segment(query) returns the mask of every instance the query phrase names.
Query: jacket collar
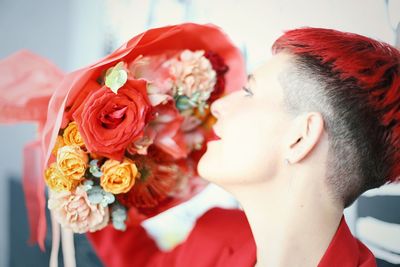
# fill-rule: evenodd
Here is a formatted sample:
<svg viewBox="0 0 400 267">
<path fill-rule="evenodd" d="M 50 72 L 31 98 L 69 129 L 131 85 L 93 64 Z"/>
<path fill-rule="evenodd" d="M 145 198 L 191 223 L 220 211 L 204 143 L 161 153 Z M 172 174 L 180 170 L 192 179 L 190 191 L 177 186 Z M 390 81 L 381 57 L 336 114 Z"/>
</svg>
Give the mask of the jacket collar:
<svg viewBox="0 0 400 267">
<path fill-rule="evenodd" d="M 353 267 L 357 266 L 368 267 L 375 267 L 376 265 L 375 257 L 370 250 L 352 235 L 344 218 L 344 216 L 342 216 L 339 226 L 329 246 L 321 260 L 318 267 L 331 267 L 335 266 L 346 267 Z"/>
</svg>

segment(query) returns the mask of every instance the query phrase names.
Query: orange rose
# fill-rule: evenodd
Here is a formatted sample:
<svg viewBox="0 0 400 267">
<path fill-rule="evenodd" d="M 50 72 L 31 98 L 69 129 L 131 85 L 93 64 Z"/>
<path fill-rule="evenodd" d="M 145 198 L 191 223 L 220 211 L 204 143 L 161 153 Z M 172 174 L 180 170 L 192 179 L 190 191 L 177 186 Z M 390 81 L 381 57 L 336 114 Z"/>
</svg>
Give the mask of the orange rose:
<svg viewBox="0 0 400 267">
<path fill-rule="evenodd" d="M 59 149 L 57 155 L 57 167 L 61 174 L 69 179 L 76 180 L 80 181 L 83 177 L 85 173 L 87 167 L 88 161 L 88 157 L 86 153 L 77 146 L 64 146 Z"/>
<path fill-rule="evenodd" d="M 76 145 L 80 147 L 82 147 L 84 146 L 84 142 L 78 130 L 76 122 L 70 122 L 68 126 L 64 129 L 63 138 L 65 145 Z"/>
<path fill-rule="evenodd" d="M 61 173 L 58 169 L 56 163 L 52 163 L 45 171 L 45 181 L 48 186 L 50 189 L 58 192 L 63 191 L 71 191 L 76 188 L 76 186 L 79 184 L 76 180 L 72 180 L 67 178 L 61 174 Z"/>
<path fill-rule="evenodd" d="M 132 188 L 135 183 L 135 179 L 138 174 L 137 168 L 135 164 L 131 159 L 125 158 L 121 164 L 119 161 L 113 160 L 108 160 L 102 165 L 101 170 L 103 174 L 100 179 L 100 184 L 106 192 L 109 192 L 115 194 L 126 193 Z"/>
</svg>

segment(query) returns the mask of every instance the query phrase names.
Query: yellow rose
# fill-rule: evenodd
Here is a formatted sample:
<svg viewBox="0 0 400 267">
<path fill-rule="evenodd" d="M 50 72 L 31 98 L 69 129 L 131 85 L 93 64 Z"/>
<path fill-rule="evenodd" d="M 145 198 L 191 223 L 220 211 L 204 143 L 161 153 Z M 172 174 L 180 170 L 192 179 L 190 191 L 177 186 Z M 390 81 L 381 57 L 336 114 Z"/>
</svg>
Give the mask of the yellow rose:
<svg viewBox="0 0 400 267">
<path fill-rule="evenodd" d="M 84 146 L 84 142 L 81 135 L 78 130 L 77 123 L 75 122 L 70 122 L 66 128 L 64 129 L 63 136 L 64 143 L 67 145 L 76 145 L 82 147 Z"/>
<path fill-rule="evenodd" d="M 58 135 L 56 141 L 55 145 L 52 151 L 52 154 L 56 156 L 59 148 L 64 147 L 62 146 L 66 146 L 65 145 L 63 137 Z"/>
<path fill-rule="evenodd" d="M 138 173 L 137 167 L 133 161 L 127 158 L 125 158 L 122 163 L 116 160 L 108 160 L 102 165 L 101 170 L 103 174 L 100 179 L 100 183 L 104 190 L 111 193 L 116 194 L 125 193 L 129 191 L 133 186 L 135 182 L 135 179 Z"/>
<path fill-rule="evenodd" d="M 62 175 L 69 179 L 76 180 L 81 180 L 85 173 L 88 163 L 88 157 L 86 153 L 78 146 L 66 146 L 62 147 L 58 150 L 57 157 L 57 166 Z"/>
<path fill-rule="evenodd" d="M 76 188 L 76 186 L 80 183 L 76 181 L 69 179 L 62 175 L 60 171 L 58 169 L 56 163 L 52 163 L 45 171 L 45 181 L 48 186 L 50 189 L 58 192 L 63 191 L 71 191 Z"/>
</svg>

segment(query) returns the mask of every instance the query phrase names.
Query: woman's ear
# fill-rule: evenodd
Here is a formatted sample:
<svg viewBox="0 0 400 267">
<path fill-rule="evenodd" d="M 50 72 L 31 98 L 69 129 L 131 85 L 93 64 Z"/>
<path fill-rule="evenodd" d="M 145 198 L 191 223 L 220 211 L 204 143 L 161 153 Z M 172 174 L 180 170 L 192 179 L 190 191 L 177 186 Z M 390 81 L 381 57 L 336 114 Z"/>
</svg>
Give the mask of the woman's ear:
<svg viewBox="0 0 400 267">
<path fill-rule="evenodd" d="M 317 112 L 310 112 L 301 115 L 295 118 L 293 126 L 290 131 L 288 141 L 288 149 L 286 153 L 286 158 L 291 164 L 299 162 L 307 156 L 313 149 L 319 141 L 322 136 L 324 129 L 324 122 L 323 118 L 321 114 Z"/>
</svg>

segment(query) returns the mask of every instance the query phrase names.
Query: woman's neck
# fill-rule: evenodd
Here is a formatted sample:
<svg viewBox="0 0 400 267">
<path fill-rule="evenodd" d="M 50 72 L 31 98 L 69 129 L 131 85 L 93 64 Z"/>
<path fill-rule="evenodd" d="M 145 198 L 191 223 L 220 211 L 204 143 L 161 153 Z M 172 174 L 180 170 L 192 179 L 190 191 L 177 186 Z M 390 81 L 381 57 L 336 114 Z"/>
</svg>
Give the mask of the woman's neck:
<svg viewBox="0 0 400 267">
<path fill-rule="evenodd" d="M 302 266 L 317 266 L 329 245 L 339 225 L 344 209 L 330 199 L 322 188 L 322 183 L 315 182 L 306 177 L 297 177 L 292 179 L 277 179 L 265 183 L 229 188 L 241 204 L 248 218 L 257 246 L 257 267 Z"/>
</svg>

